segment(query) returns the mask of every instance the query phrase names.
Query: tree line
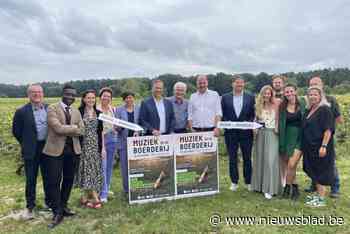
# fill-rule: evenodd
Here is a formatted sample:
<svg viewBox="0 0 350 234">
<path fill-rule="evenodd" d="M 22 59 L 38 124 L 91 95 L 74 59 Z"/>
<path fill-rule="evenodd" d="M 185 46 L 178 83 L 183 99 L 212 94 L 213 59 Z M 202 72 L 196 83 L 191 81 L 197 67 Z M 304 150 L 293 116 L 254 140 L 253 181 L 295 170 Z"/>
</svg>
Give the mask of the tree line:
<svg viewBox="0 0 350 234">
<path fill-rule="evenodd" d="M 185 76 L 173 74 L 165 74 L 152 78 L 146 78 L 148 77 L 138 78 L 110 79 L 106 78 L 98 79 L 87 79 L 67 82 L 75 87 L 79 94 L 88 89 L 93 89 L 97 91 L 106 86 L 112 88 L 115 97 L 119 97 L 124 91 L 131 91 L 135 93 L 140 97 L 148 96 L 151 92 L 151 84 L 153 79 L 160 79 L 164 81 L 165 87 L 165 94 L 169 96 L 173 94 L 173 85 L 178 81 L 182 81 L 188 85 L 188 93 L 193 93 L 196 89 L 196 76 Z M 314 76 L 320 76 L 324 82 L 327 93 L 338 94 L 350 93 L 350 70 L 347 68 L 324 69 L 305 72 L 291 72 L 280 74 L 288 77 L 288 83 L 295 83 L 299 88 L 299 93 L 304 94 L 307 88 L 309 79 Z M 246 89 L 253 93 L 258 93 L 262 86 L 267 84 L 271 84 L 271 79 L 273 75 L 262 72 L 258 74 L 243 73 L 239 74 L 246 80 Z M 208 74 L 209 89 L 216 90 L 220 95 L 232 91 L 231 82 L 231 75 L 220 72 L 215 74 Z M 27 85 L 18 85 L 0 84 L 0 97 L 25 97 L 26 93 Z M 56 82 L 43 82 L 40 84 L 44 87 L 45 96 L 50 97 L 54 97 L 61 96 L 61 91 L 64 84 Z"/>
</svg>

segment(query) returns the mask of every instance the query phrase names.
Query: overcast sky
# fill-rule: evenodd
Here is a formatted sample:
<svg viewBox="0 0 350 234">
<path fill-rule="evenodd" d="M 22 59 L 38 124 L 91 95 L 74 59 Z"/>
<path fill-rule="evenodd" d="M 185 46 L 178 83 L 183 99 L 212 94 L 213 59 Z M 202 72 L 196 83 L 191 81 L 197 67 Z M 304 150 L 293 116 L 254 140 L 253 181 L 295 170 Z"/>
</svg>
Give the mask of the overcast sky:
<svg viewBox="0 0 350 234">
<path fill-rule="evenodd" d="M 251 1 L 247 0 L 70 0 L 0 0 L 0 83 L 20 84 L 41 81 L 61 81 L 106 77 L 114 78 L 129 77 L 152 77 L 165 73 L 172 73 L 186 75 L 223 72 L 231 73 L 242 72 L 259 72 L 278 73 L 290 71 L 303 71 L 331 67 L 350 67 L 350 1 L 346 0 L 320 1 L 280 0 Z"/>
</svg>

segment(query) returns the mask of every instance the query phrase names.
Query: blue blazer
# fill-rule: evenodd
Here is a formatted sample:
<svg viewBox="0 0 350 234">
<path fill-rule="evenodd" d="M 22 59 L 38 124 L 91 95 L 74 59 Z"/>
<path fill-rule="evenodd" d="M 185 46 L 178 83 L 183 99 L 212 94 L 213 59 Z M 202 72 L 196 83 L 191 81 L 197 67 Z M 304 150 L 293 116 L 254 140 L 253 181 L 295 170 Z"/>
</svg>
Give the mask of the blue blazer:
<svg viewBox="0 0 350 234">
<path fill-rule="evenodd" d="M 158 114 L 158 113 L 155 102 L 153 97 L 150 97 L 142 101 L 140 109 L 139 124 L 145 129 L 146 133 L 146 135 L 152 135 L 152 131 L 155 130 L 159 130 L 160 128 L 160 120 Z M 175 121 L 175 117 L 172 103 L 168 100 L 164 98 L 163 100 L 165 108 L 166 118 L 166 132 L 163 134 L 169 134 L 173 132 L 174 131 Z"/>
<path fill-rule="evenodd" d="M 36 154 L 37 140 L 37 132 L 32 105 L 33 104 L 29 103 L 16 110 L 13 120 L 12 129 L 12 133 L 13 135 L 19 143 L 21 147 L 21 152 L 23 159 L 27 160 L 34 159 Z M 47 104 L 44 104 L 44 108 L 47 110 L 48 106 Z"/>
<path fill-rule="evenodd" d="M 118 130 L 117 147 L 117 149 L 122 149 L 123 147 L 126 149 L 128 133 L 129 133 L 129 130 L 125 128 Z M 119 107 L 116 110 L 116 118 L 128 121 L 128 115 L 126 105 Z M 135 105 L 134 110 L 134 123 L 138 124 L 139 120 L 139 116 L 140 108 L 138 105 Z"/>
<path fill-rule="evenodd" d="M 254 121 L 255 117 L 255 97 L 252 95 L 245 92 L 243 94 L 243 104 L 241 112 L 238 117 L 235 112 L 233 102 L 233 93 L 232 92 L 226 94 L 222 96 L 221 102 L 223 115 L 222 120 L 223 121 Z M 253 135 L 252 130 L 247 130 L 229 129 L 225 129 L 225 135 L 235 135 L 235 136 L 244 138 L 245 137 L 253 137 Z"/>
</svg>

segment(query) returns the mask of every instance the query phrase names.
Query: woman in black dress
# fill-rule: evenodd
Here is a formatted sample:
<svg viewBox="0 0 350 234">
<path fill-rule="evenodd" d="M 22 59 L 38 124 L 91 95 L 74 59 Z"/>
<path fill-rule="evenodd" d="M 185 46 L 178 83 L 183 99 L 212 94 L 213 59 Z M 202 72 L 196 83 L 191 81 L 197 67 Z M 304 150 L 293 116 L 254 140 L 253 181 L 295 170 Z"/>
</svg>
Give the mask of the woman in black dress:
<svg viewBox="0 0 350 234">
<path fill-rule="evenodd" d="M 312 180 L 316 182 L 317 191 L 317 195 L 309 196 L 306 204 L 309 206 L 316 207 L 325 206 L 325 185 L 329 185 L 333 184 L 335 177 L 334 171 L 335 161 L 335 154 L 333 142 L 333 119 L 331 110 L 321 87 L 313 86 L 308 89 L 307 100 L 308 98 L 308 103 L 307 110 L 303 118 L 302 129 L 302 149 L 304 157 L 303 160 L 303 168 L 306 173 Z"/>
</svg>

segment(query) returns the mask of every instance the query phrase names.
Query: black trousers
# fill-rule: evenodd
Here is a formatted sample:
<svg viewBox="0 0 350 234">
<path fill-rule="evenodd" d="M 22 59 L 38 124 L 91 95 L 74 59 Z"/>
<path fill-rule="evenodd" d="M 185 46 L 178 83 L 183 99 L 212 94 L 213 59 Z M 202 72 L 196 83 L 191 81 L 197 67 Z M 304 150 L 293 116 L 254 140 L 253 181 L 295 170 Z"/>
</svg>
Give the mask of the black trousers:
<svg viewBox="0 0 350 234">
<path fill-rule="evenodd" d="M 238 164 L 237 156 L 238 148 L 239 146 L 240 148 L 242 153 L 243 159 L 243 171 L 244 179 L 246 184 L 251 184 L 252 166 L 251 158 L 253 142 L 253 137 L 242 138 L 238 137 L 233 137 L 232 135 L 228 134 L 226 135 L 225 136 L 225 141 L 227 149 L 227 151 L 229 155 L 229 170 L 230 174 L 231 182 L 237 184 L 239 179 Z"/>
<path fill-rule="evenodd" d="M 79 163 L 79 156 L 72 153 L 62 153 L 64 154 L 58 157 L 44 155 L 45 180 L 46 181 L 49 198 L 51 202 L 51 207 L 54 215 L 63 215 L 63 208 L 67 206 L 67 205 L 74 181 L 74 176 L 77 170 Z"/>
<path fill-rule="evenodd" d="M 50 204 L 47 193 L 46 184 L 44 179 L 45 175 L 44 176 L 43 159 L 43 153 L 42 155 L 43 148 L 45 144 L 45 141 L 37 141 L 36 153 L 33 159 L 24 159 L 24 169 L 26 181 L 25 187 L 26 207 L 31 210 L 32 209 L 36 206 L 36 189 L 37 179 L 39 168 L 40 166 L 41 175 L 42 173 L 43 183 L 43 188 L 45 195 L 45 203 L 49 206 L 51 205 Z"/>
<path fill-rule="evenodd" d="M 185 128 L 181 129 L 176 129 L 175 128 L 174 133 L 187 133 L 187 129 Z"/>
</svg>

